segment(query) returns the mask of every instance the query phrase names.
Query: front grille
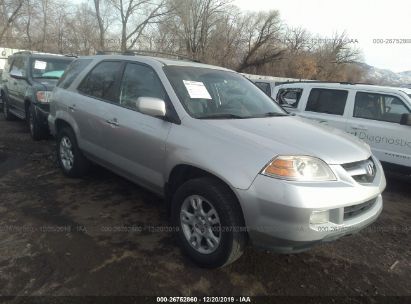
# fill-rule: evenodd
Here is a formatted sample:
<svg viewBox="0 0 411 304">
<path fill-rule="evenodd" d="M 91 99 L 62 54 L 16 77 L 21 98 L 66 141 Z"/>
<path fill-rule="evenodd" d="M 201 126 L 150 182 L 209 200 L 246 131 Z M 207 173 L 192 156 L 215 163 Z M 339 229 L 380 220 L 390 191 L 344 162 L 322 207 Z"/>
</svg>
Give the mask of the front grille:
<svg viewBox="0 0 411 304">
<path fill-rule="evenodd" d="M 361 204 L 349 206 L 344 208 L 344 220 L 347 220 L 362 214 L 373 207 L 377 199 L 375 198 L 373 199 L 368 201 Z"/>
<path fill-rule="evenodd" d="M 376 167 L 374 162 L 371 157 L 369 159 L 362 161 L 351 163 L 343 164 L 342 166 L 352 178 L 356 181 L 361 184 L 372 183 L 374 180 L 376 173 L 377 168 Z"/>
</svg>

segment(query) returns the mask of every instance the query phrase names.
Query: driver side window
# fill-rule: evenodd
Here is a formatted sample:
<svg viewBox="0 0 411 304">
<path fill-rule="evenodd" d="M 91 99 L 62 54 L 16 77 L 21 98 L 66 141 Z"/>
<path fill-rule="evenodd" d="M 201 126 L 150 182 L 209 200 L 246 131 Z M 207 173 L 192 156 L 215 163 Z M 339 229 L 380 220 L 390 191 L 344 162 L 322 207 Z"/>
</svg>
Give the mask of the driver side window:
<svg viewBox="0 0 411 304">
<path fill-rule="evenodd" d="M 302 94 L 303 90 L 299 88 L 288 88 L 286 89 L 280 89 L 277 95 L 277 102 L 281 105 L 285 107 L 288 107 L 297 108 Z"/>
<path fill-rule="evenodd" d="M 166 93 L 161 83 L 154 70 L 144 65 L 132 63 L 128 63 L 126 66 L 121 83 L 120 90 L 120 105 L 129 108 L 136 110 L 138 109 L 137 104 L 137 99 L 140 97 L 153 97 L 161 99 L 166 101 Z"/>
<path fill-rule="evenodd" d="M 357 92 L 355 100 L 354 113 L 354 117 L 373 120 L 391 122 L 396 123 L 400 123 L 402 115 L 410 113 L 410 111 L 400 99 L 394 96 L 373 93 L 361 92 Z"/>
<path fill-rule="evenodd" d="M 18 56 L 18 57 L 15 58 L 10 68 L 10 73 L 12 73 L 23 76 L 26 76 L 25 67 L 25 61 L 23 57 Z"/>
</svg>

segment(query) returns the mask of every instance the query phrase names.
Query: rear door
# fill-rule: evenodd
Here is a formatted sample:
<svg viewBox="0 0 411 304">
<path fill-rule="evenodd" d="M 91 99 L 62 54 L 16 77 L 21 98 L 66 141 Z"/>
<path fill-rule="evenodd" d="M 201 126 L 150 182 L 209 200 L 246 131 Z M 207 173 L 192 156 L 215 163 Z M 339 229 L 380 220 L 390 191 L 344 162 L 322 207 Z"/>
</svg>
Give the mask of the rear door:
<svg viewBox="0 0 411 304">
<path fill-rule="evenodd" d="M 358 91 L 355 95 L 353 107 L 350 112 L 346 130 L 369 144 L 377 158 L 381 161 L 411 167 L 411 127 L 400 124 L 402 114 L 411 113 L 411 105 L 402 99 L 401 95 L 370 92 L 364 91 Z"/>
<path fill-rule="evenodd" d="M 353 93 L 348 90 L 323 88 L 312 88 L 309 93 L 306 104 L 300 106 L 305 106 L 304 110 L 300 114 L 300 115 L 317 121 L 323 124 L 344 130 L 346 129 L 348 110 L 347 112 L 348 105 L 347 101 Z"/>
<path fill-rule="evenodd" d="M 138 111 L 136 102 L 139 97 L 152 97 L 159 98 L 165 101 L 167 105 L 167 110 L 172 105 L 161 82 L 156 73 L 150 66 L 134 62 L 129 62 L 126 65 L 120 86 L 120 94 L 119 103 L 112 103 L 108 105 L 108 111 L 105 112 L 107 121 L 111 123 L 104 135 L 110 160 L 117 170 L 139 183 L 155 191 L 159 191 L 164 186 L 164 182 L 162 173 L 164 168 L 166 141 L 172 124 L 164 119 L 143 114 Z"/>
<path fill-rule="evenodd" d="M 108 160 L 110 154 L 107 150 L 107 136 L 111 126 L 107 121 L 107 112 L 112 110 L 110 105 L 118 103 L 119 99 L 119 87 L 123 65 L 123 61 L 102 61 L 95 66 L 85 77 L 79 85 L 77 89 L 80 94 L 76 94 L 71 98 L 66 95 L 67 109 L 70 114 L 75 120 L 79 129 L 79 144 L 82 149 L 103 161 Z"/>
</svg>

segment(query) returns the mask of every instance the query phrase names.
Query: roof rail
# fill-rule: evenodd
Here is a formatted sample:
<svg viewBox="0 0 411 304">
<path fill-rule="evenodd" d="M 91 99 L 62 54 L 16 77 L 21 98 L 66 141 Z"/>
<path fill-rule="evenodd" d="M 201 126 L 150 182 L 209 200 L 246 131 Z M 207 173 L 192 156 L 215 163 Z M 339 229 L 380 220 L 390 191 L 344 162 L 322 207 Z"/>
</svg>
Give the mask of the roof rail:
<svg viewBox="0 0 411 304">
<path fill-rule="evenodd" d="M 65 57 L 72 57 L 76 58 L 79 56 L 76 54 L 68 53 L 70 54 L 64 54 Z"/>
<path fill-rule="evenodd" d="M 126 52 L 107 50 L 103 50 L 105 51 L 98 51 L 97 50 L 96 55 L 108 55 L 112 54 L 125 55 L 130 55 L 151 56 L 155 57 L 160 56 L 164 56 L 170 57 L 174 59 L 181 60 L 186 60 L 195 62 L 200 63 L 200 61 L 189 57 L 188 56 L 176 53 L 170 53 L 158 51 L 142 50 L 127 50 Z"/>
<path fill-rule="evenodd" d="M 32 52 L 30 51 L 18 51 L 13 53 L 10 55 L 21 54 L 32 54 Z"/>
<path fill-rule="evenodd" d="M 344 82 L 334 81 L 320 81 L 314 80 L 312 81 L 293 81 L 279 82 L 279 84 L 286 84 L 303 83 L 325 83 L 323 84 L 330 83 L 340 84 L 351 85 L 373 85 L 375 84 L 367 83 Z"/>
<path fill-rule="evenodd" d="M 34 51 L 22 50 L 23 51 L 18 51 L 11 54 L 11 56 L 17 54 L 35 55 L 51 55 L 58 56 L 75 57 L 79 57 L 75 54 L 60 54 L 50 53 Z"/>
<path fill-rule="evenodd" d="M 130 52 L 123 52 L 119 51 L 105 50 L 104 51 L 98 50 L 100 51 L 96 51 L 96 55 L 116 55 L 114 54 L 123 55 L 134 55 L 134 53 Z"/>
</svg>

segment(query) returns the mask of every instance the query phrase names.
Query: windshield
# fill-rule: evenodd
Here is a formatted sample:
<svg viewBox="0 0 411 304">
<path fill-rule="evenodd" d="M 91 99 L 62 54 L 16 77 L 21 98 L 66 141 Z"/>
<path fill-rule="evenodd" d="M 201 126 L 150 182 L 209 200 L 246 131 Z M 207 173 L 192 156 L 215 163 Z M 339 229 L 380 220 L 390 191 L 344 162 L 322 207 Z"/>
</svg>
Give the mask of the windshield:
<svg viewBox="0 0 411 304">
<path fill-rule="evenodd" d="M 192 117 L 202 119 L 231 119 L 250 118 L 288 115 L 283 109 L 252 83 L 237 73 L 206 68 L 171 66 L 165 66 L 164 70 L 166 74 L 184 107 Z"/>
<path fill-rule="evenodd" d="M 71 62 L 71 60 L 66 59 L 44 58 L 39 59 L 33 59 L 31 66 L 31 74 L 33 78 L 38 78 L 59 79 L 62 75 L 66 68 Z"/>
</svg>

